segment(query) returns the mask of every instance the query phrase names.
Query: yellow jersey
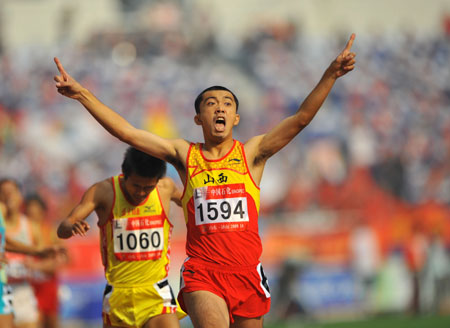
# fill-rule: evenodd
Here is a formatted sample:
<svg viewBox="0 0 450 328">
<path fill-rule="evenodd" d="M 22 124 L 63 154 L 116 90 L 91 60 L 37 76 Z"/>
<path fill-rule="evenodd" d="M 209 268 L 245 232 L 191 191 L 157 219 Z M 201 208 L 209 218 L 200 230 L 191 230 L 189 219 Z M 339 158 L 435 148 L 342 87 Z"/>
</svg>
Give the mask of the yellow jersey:
<svg viewBox="0 0 450 328">
<path fill-rule="evenodd" d="M 113 286 L 124 286 L 128 287 L 151 284 L 168 276 L 170 257 L 170 240 L 173 226 L 167 216 L 162 205 L 157 187 L 148 195 L 147 199 L 137 206 L 132 204 L 126 197 L 119 182 L 122 175 L 112 177 L 114 193 L 114 199 L 111 213 L 106 223 L 100 227 L 100 236 L 102 259 L 105 270 L 105 276 L 108 283 Z"/>
</svg>

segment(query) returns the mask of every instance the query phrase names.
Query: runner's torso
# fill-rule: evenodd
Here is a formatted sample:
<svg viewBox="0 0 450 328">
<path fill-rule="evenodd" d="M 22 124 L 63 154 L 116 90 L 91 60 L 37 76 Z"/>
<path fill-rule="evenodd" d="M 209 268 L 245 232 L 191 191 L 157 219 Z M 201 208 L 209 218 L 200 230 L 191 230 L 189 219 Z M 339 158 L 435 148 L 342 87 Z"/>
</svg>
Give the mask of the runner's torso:
<svg viewBox="0 0 450 328">
<path fill-rule="evenodd" d="M 6 257 L 8 261 L 6 268 L 7 277 L 10 284 L 27 282 L 31 278 L 32 272 L 26 267 L 24 263 L 27 256 L 22 254 L 17 253 L 7 252 Z M 26 245 L 32 245 L 34 244 L 32 232 L 31 223 L 27 217 L 21 214 L 20 213 L 16 226 L 8 228 L 8 236 L 13 239 Z"/>
<path fill-rule="evenodd" d="M 202 153 L 202 144 L 191 144 L 187 158 L 187 178 L 182 199 L 182 203 L 187 225 L 187 238 L 186 251 L 188 256 L 200 259 L 211 263 L 235 266 L 246 266 L 258 263 L 262 250 L 258 229 L 259 199 L 260 189 L 254 182 L 249 172 L 245 156 L 243 144 L 235 140 L 232 148 L 224 157 L 216 160 L 207 160 Z"/>
<path fill-rule="evenodd" d="M 114 191 L 114 199 L 112 211 L 106 225 L 100 226 L 102 258 L 105 269 L 105 275 L 109 284 L 113 285 L 133 286 L 151 283 L 161 280 L 168 275 L 170 251 L 169 246 L 172 226 L 163 208 L 157 188 L 152 191 L 144 202 L 137 206 L 132 205 L 127 199 L 119 183 L 119 176 L 114 176 L 112 180 Z"/>
</svg>

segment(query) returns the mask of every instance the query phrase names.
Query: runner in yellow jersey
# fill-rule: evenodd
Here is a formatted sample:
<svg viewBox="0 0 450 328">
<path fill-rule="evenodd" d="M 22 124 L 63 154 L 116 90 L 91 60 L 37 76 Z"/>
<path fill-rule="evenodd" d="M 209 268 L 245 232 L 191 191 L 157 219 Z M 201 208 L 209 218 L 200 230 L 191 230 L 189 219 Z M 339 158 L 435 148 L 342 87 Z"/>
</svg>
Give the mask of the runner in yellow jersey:
<svg viewBox="0 0 450 328">
<path fill-rule="evenodd" d="M 176 168 L 185 188 L 183 206 L 187 228 L 187 254 L 189 258 L 183 272 L 184 285 L 179 292 L 195 328 L 213 327 L 218 328 L 259 328 L 263 326 L 263 316 L 269 309 L 269 297 L 266 278 L 259 263 L 262 247 L 257 228 L 259 209 L 259 187 L 267 160 L 283 148 L 311 122 L 338 79 L 354 69 L 356 54 L 350 51 L 355 37 L 353 33 L 345 47 L 326 69 L 319 82 L 300 105 L 296 113 L 287 117 L 266 133 L 255 136 L 240 145 L 233 137 L 232 128 L 240 123 L 237 97 L 227 88 L 216 86 L 204 90 L 196 99 L 194 123 L 202 128 L 204 142 L 198 146 L 184 139 L 168 139 L 134 127 L 121 116 L 100 101 L 66 72 L 56 57 L 55 62 L 61 75 L 53 77 L 59 93 L 80 102 L 106 130 L 119 139 L 151 155 L 169 162 Z M 244 169 L 234 170 L 225 160 L 246 165 Z M 229 157 L 230 152 L 239 150 L 239 157 Z M 246 274 L 251 272 L 251 282 L 245 282 Z M 247 289 L 243 297 L 239 294 L 242 289 Z M 229 186 L 228 179 L 233 180 L 233 186 Z M 215 240 L 220 243 L 220 248 L 216 246 Z"/>
<path fill-rule="evenodd" d="M 58 227 L 58 237 L 69 238 L 75 235 L 84 236 L 90 227 L 85 220 L 92 211 L 97 213 L 100 232 L 102 257 L 107 283 L 103 298 L 103 327 L 179 327 L 178 319 L 186 315 L 177 306 L 176 300 L 168 281 L 170 257 L 170 238 L 173 225 L 168 218 L 170 200 L 180 205 L 181 192 L 170 178 L 164 177 L 167 163 L 130 147 L 125 154 L 121 174 L 94 184 L 84 194 L 81 201 Z"/>
</svg>

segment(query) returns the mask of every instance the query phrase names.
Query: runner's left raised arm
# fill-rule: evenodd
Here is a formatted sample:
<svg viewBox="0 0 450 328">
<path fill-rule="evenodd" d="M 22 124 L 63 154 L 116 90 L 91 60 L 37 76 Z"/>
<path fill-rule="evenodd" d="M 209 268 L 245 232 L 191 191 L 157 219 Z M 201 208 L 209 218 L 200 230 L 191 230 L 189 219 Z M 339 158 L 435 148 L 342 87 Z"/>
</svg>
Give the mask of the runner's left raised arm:
<svg viewBox="0 0 450 328">
<path fill-rule="evenodd" d="M 351 48 L 356 34 L 352 34 L 345 48 L 327 68 L 319 82 L 303 102 L 295 114 L 285 119 L 267 133 L 256 137 L 249 141 L 250 151 L 253 155 L 253 164 L 257 165 L 262 163 L 285 146 L 310 123 L 324 102 L 332 88 L 336 80 L 340 77 L 353 70 L 355 66 L 355 53 L 351 52 Z"/>
</svg>

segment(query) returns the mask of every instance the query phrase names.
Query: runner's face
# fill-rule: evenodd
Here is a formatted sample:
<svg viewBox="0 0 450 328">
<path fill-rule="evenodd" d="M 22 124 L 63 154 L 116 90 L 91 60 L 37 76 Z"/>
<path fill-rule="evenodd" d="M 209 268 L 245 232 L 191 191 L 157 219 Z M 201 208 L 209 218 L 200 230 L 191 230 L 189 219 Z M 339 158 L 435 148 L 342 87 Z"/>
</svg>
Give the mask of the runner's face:
<svg viewBox="0 0 450 328">
<path fill-rule="evenodd" d="M 200 104 L 200 113 L 196 115 L 195 120 L 197 124 L 202 126 L 205 138 L 221 138 L 223 139 L 232 135 L 232 128 L 239 123 L 240 118 L 236 111 L 236 104 L 233 96 L 230 92 L 223 90 L 212 90 L 203 94 L 203 98 Z"/>
<path fill-rule="evenodd" d="M 45 209 L 41 206 L 39 202 L 34 200 L 32 200 L 26 203 L 26 205 L 25 212 L 28 217 L 29 218 L 33 220 L 40 221 L 44 219 L 45 217 Z"/>
<path fill-rule="evenodd" d="M 6 206 L 8 210 L 13 212 L 17 211 L 21 208 L 23 201 L 23 197 L 20 191 L 14 182 L 8 181 L 6 181 L 1 185 L 0 190 L 0 201 L 2 201 Z"/>
<path fill-rule="evenodd" d="M 148 196 L 150 192 L 151 192 L 155 189 L 159 179 L 153 178 L 142 177 L 133 173 L 127 178 L 122 180 L 123 182 L 123 188 L 126 194 L 129 199 L 134 205 L 138 205 L 142 203 Z"/>
</svg>

